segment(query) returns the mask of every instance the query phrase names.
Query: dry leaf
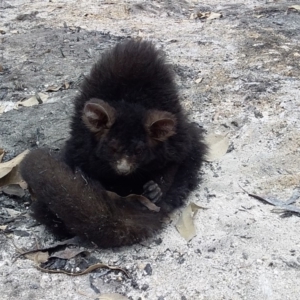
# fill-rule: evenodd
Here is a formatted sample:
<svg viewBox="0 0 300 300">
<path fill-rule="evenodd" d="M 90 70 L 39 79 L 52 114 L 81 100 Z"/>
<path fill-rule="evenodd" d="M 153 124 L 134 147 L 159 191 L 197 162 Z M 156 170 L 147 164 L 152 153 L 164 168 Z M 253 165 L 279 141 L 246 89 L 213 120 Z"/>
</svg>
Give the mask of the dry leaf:
<svg viewBox="0 0 300 300">
<path fill-rule="evenodd" d="M 130 299 L 120 294 L 114 293 L 110 293 L 112 294 L 103 294 L 99 297 L 96 298 L 96 300 L 128 300 Z"/>
<path fill-rule="evenodd" d="M 70 259 L 76 256 L 81 253 L 86 252 L 88 252 L 84 250 L 80 250 L 77 248 L 65 248 L 64 250 L 58 251 L 54 253 L 50 256 L 51 258 L 54 257 L 62 259 Z"/>
<path fill-rule="evenodd" d="M 264 203 L 267 203 L 272 205 L 276 207 L 271 211 L 275 212 L 279 212 L 284 213 L 288 212 L 291 213 L 296 213 L 298 216 L 300 213 L 300 207 L 291 204 L 297 202 L 295 201 L 299 199 L 300 193 L 300 188 L 296 188 L 293 193 L 291 197 L 286 201 L 282 201 L 275 198 L 264 198 L 258 195 L 253 194 L 249 193 L 243 188 L 241 187 L 243 191 L 247 193 L 248 195 L 249 196 L 261 201 Z"/>
<path fill-rule="evenodd" d="M 21 216 L 21 212 L 10 208 L 7 208 L 5 209 L 8 214 L 9 212 L 10 217 L 15 218 L 19 216 L 20 214 Z"/>
<path fill-rule="evenodd" d="M 11 101 L 1 101 L 0 108 L 0 114 L 2 114 L 3 113 L 14 109 L 16 105 L 16 103 Z"/>
<path fill-rule="evenodd" d="M 199 11 L 198 13 L 197 11 L 197 18 L 202 19 L 204 19 L 208 17 L 210 13 L 208 12 L 203 12 L 203 13 Z"/>
<path fill-rule="evenodd" d="M 229 147 L 229 140 L 227 136 L 218 134 L 210 134 L 205 137 L 205 141 L 208 146 L 209 150 L 207 155 L 205 159 L 208 161 L 212 161 L 216 160 L 220 158 L 226 154 Z"/>
<path fill-rule="evenodd" d="M 56 92 L 62 89 L 69 89 L 70 85 L 70 83 L 66 81 L 64 83 L 58 86 L 56 85 L 49 86 L 46 90 L 46 92 Z"/>
<path fill-rule="evenodd" d="M 41 93 L 38 93 L 36 97 L 36 95 L 29 98 L 29 99 L 22 101 L 18 101 L 17 103 L 17 107 L 22 106 L 28 107 L 40 104 L 37 98 L 37 96 L 41 99 L 42 103 L 45 103 L 49 96 L 45 94 Z"/>
<path fill-rule="evenodd" d="M 211 12 L 207 18 L 207 20 L 218 19 L 222 17 L 222 14 L 221 13 L 217 13 Z"/>
<path fill-rule="evenodd" d="M 7 229 L 8 225 L 0 225 L 0 230 L 5 231 Z"/>
<path fill-rule="evenodd" d="M 222 14 L 221 13 L 207 12 L 202 12 L 198 11 L 197 13 L 193 13 L 190 15 L 190 19 L 205 19 L 209 20 L 221 18 L 222 16 Z"/>
<path fill-rule="evenodd" d="M 16 166 L 5 176 L 2 178 L 0 178 L 0 188 L 14 184 L 18 184 L 22 189 L 26 189 L 27 188 L 27 184 L 22 178 L 19 172 L 19 168 L 20 167 Z M 0 166 L 1 168 L 1 163 Z"/>
<path fill-rule="evenodd" d="M 190 18 L 191 19 L 196 19 L 197 18 L 197 14 L 193 13 L 191 13 Z"/>
<path fill-rule="evenodd" d="M 26 150 L 13 159 L 7 162 L 1 163 L 0 164 L 0 186 L 1 190 L 8 194 L 13 195 L 22 196 L 24 195 L 20 188 L 19 188 L 14 185 L 19 185 L 22 189 L 26 189 L 27 185 L 23 179 L 22 179 L 18 169 L 19 164 L 29 151 L 30 150 Z"/>
<path fill-rule="evenodd" d="M 73 237 L 73 238 L 58 242 L 53 244 L 53 245 L 40 248 L 39 248 L 32 250 L 27 250 L 21 253 L 20 252 L 20 256 L 24 256 L 28 254 L 35 253 L 41 251 L 43 252 L 47 250 L 52 250 L 58 247 L 68 245 L 79 245 L 80 241 L 78 238 L 79 237 Z"/>
<path fill-rule="evenodd" d="M 5 153 L 3 148 L 0 148 L 0 164 L 2 160 Z"/>
<path fill-rule="evenodd" d="M 294 10 L 300 11 L 300 5 L 294 5 L 292 6 L 287 7 L 290 9 L 296 9 Z"/>
<path fill-rule="evenodd" d="M 39 251 L 35 252 L 26 254 L 25 255 L 26 258 L 31 260 L 38 264 L 47 262 L 49 258 L 49 254 L 48 252 L 44 252 Z"/>
<path fill-rule="evenodd" d="M 66 81 L 64 84 L 64 88 L 67 89 L 69 89 L 70 86 L 69 82 Z"/>
<path fill-rule="evenodd" d="M 11 172 L 13 168 L 6 166 L 2 166 L 2 164 L 0 164 L 0 178 L 2 178 L 6 176 L 7 174 Z"/>
<path fill-rule="evenodd" d="M 8 173 L 12 171 L 13 168 L 19 164 L 22 160 L 29 152 L 29 150 L 26 150 L 13 159 L 9 161 L 2 163 L 0 163 L 0 178 L 2 178 L 8 174 Z"/>
<path fill-rule="evenodd" d="M 203 78 L 201 77 L 197 79 L 196 78 L 195 83 L 197 83 L 198 84 L 202 82 Z"/>
<path fill-rule="evenodd" d="M 21 186 L 17 184 L 12 184 L 7 186 L 6 186 L 1 189 L 2 191 L 3 192 L 8 195 L 12 195 L 20 197 L 23 197 L 25 194 L 25 192 Z"/>
<path fill-rule="evenodd" d="M 189 241 L 196 235 L 196 230 L 194 225 L 193 220 L 197 212 L 200 208 L 204 209 L 204 207 L 199 206 L 192 202 L 187 206 L 186 206 L 181 215 L 176 225 L 176 227 L 178 231 L 182 237 Z"/>
</svg>

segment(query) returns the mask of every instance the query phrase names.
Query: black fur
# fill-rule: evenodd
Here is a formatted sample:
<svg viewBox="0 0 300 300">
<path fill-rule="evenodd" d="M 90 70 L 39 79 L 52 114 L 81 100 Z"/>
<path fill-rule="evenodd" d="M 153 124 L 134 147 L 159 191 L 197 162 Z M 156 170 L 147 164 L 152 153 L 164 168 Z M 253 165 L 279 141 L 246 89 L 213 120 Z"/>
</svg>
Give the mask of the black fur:
<svg viewBox="0 0 300 300">
<path fill-rule="evenodd" d="M 63 163 L 55 162 L 41 154 L 42 158 L 38 162 L 44 165 L 48 172 L 40 178 L 45 185 L 55 173 L 54 169 L 60 174 L 51 185 L 51 189 L 44 190 L 38 183 L 38 178 L 33 177 L 30 165 L 26 160 L 31 159 L 31 165 L 37 157 L 31 156 L 26 157 L 22 169 L 22 174 L 37 196 L 37 201 L 43 203 L 61 220 L 69 232 L 88 237 L 102 247 L 125 245 L 134 243 L 150 235 L 160 227 L 161 213 L 155 213 L 139 208 L 140 204 L 131 204 L 124 210 L 124 202 L 109 199 L 106 191 L 112 191 L 123 197 L 132 194 L 143 194 L 162 207 L 162 213 L 168 212 L 182 204 L 189 192 L 198 185 L 198 171 L 202 163 L 206 150 L 201 131 L 193 124 L 188 121 L 181 107 L 172 69 L 165 61 L 164 55 L 149 42 L 129 40 L 114 47 L 111 51 L 104 53 L 99 61 L 92 69 L 90 74 L 83 83 L 80 95 L 75 100 L 75 112 L 72 119 L 70 139 L 66 142 L 64 159 L 67 165 L 74 171 L 78 168 L 93 182 L 85 188 L 81 179 L 71 180 L 72 174 Z M 99 218 L 95 218 L 92 224 L 88 222 L 88 215 L 82 216 L 80 210 L 91 212 L 90 206 L 98 207 Z M 80 192 L 77 196 L 71 187 L 80 186 L 90 197 Z M 36 209 L 36 215 L 41 214 L 40 220 L 49 219 L 49 214 L 42 215 L 43 209 Z M 150 215 L 149 221 L 139 224 L 138 220 Z M 144 226 L 143 230 L 135 231 L 133 225 L 136 221 L 136 226 Z M 128 238 L 118 237 L 119 232 L 126 232 Z M 102 229 L 97 231 L 99 239 L 93 236 L 96 227 Z M 157 184 L 154 192 L 151 191 L 152 181 Z M 66 191 L 58 186 L 66 184 Z M 128 223 L 121 219 L 132 220 Z M 103 226 L 104 219 L 109 221 Z M 112 201 L 112 207 L 106 206 Z M 70 194 L 75 199 L 73 204 Z M 138 212 L 139 218 L 133 217 Z M 117 214 L 118 222 L 114 221 Z M 36 161 L 35 168 L 39 168 Z M 43 191 L 38 193 L 39 188 Z"/>
<path fill-rule="evenodd" d="M 93 242 L 102 248 L 113 247 L 136 243 L 151 235 L 161 227 L 162 212 L 154 212 L 144 208 L 137 200 L 124 198 L 109 194 L 102 186 L 99 182 L 91 180 L 84 175 L 78 169 L 74 174 L 71 170 L 64 162 L 50 155 L 46 150 L 39 149 L 33 151 L 28 154 L 21 164 L 21 172 L 24 179 L 30 187 L 32 196 L 36 199 L 33 203 L 34 215 L 37 219 L 51 228 L 54 233 L 61 235 L 67 235 L 71 234 L 78 235 Z"/>
</svg>

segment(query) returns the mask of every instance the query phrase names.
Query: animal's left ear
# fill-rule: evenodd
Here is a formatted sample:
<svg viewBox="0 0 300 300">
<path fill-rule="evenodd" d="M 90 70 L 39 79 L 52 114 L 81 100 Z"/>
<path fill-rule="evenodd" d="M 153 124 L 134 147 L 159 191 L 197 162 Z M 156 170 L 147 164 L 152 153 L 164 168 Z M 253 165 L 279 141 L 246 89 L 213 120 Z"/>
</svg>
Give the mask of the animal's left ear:
<svg viewBox="0 0 300 300">
<path fill-rule="evenodd" d="M 163 142 L 176 133 L 175 128 L 176 130 L 176 116 L 171 113 L 166 111 L 150 110 L 147 115 L 145 124 L 150 138 L 154 140 Z"/>
</svg>

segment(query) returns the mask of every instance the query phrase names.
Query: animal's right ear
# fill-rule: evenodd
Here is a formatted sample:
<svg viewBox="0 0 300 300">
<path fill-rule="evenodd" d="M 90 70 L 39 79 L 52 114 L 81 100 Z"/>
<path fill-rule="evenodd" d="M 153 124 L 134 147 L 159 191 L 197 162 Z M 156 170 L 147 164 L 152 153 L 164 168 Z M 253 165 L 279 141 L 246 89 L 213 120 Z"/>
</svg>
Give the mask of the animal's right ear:
<svg viewBox="0 0 300 300">
<path fill-rule="evenodd" d="M 105 130 L 109 129 L 115 121 L 116 116 L 116 112 L 114 108 L 104 101 L 96 98 L 93 98 L 88 101 L 85 104 L 82 115 L 82 119 L 84 123 L 90 131 L 96 133 L 103 134 Z"/>
</svg>

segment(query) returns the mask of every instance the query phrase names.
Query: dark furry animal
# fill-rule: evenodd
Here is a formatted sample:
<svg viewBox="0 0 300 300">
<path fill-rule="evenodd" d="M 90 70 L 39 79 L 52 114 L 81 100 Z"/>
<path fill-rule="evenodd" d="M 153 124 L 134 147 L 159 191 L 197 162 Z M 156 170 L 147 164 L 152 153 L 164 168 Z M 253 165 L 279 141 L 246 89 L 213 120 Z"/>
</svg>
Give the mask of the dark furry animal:
<svg viewBox="0 0 300 300">
<path fill-rule="evenodd" d="M 75 110 L 71 125 L 71 137 L 66 143 L 62 159 L 56 159 L 44 150 L 36 150 L 27 156 L 21 166 L 21 173 L 31 189 L 36 199 L 33 209 L 36 218 L 58 232 L 66 232 L 88 238 L 101 247 L 108 247 L 128 245 L 138 242 L 151 235 L 161 227 L 161 219 L 164 214 L 181 205 L 189 193 L 198 183 L 198 172 L 206 152 L 201 130 L 187 119 L 181 107 L 171 67 L 166 63 L 163 55 L 150 42 L 130 40 L 116 45 L 111 51 L 106 52 L 92 69 L 82 86 L 80 95 L 75 99 Z M 152 211 L 133 199 L 122 198 L 131 194 L 143 195 L 161 207 L 160 213 Z M 109 191 L 116 193 L 112 195 Z"/>
<path fill-rule="evenodd" d="M 106 191 L 102 185 L 97 181 L 85 178 L 85 176 L 80 170 L 72 171 L 61 159 L 54 157 L 48 152 L 42 149 L 38 149 L 29 153 L 23 161 L 21 166 L 22 174 L 29 185 L 31 194 L 35 201 L 33 201 L 33 207 L 34 215 L 37 220 L 49 226 L 57 234 L 61 236 L 70 234 L 75 234 L 94 242 L 103 248 L 120 246 L 134 243 L 140 241 L 142 237 L 148 236 L 161 227 L 161 222 L 162 212 L 153 212 L 142 206 L 139 202 L 134 199 L 123 198 L 113 193 Z"/>
</svg>

